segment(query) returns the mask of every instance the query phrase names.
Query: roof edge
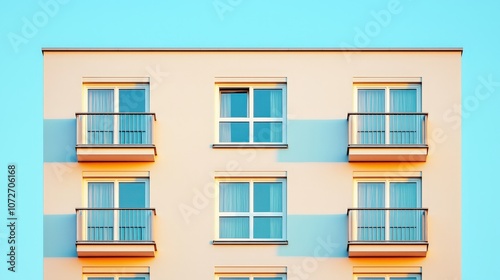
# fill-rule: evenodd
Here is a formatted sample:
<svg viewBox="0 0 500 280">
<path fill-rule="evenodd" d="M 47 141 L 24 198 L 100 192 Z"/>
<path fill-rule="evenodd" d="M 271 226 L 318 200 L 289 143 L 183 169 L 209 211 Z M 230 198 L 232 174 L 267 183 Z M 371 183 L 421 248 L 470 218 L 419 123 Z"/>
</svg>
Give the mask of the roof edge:
<svg viewBox="0 0 500 280">
<path fill-rule="evenodd" d="M 49 52 L 288 52 L 286 51 L 293 52 L 392 52 L 396 51 L 401 52 L 458 52 L 463 53 L 463 48 L 459 47 L 442 47 L 438 48 L 434 47 L 410 48 L 392 48 L 388 47 L 384 48 L 318 48 L 93 48 L 50 47 L 41 49 L 42 53 Z"/>
</svg>

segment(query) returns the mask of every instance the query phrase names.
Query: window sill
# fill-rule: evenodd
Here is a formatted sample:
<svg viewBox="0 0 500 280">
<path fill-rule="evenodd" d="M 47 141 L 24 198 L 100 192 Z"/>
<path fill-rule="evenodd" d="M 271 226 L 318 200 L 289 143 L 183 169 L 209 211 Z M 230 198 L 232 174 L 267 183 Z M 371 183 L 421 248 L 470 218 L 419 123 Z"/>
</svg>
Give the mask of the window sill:
<svg viewBox="0 0 500 280">
<path fill-rule="evenodd" d="M 288 241 L 286 240 L 272 240 L 268 241 L 264 240 L 246 240 L 242 241 L 230 240 L 213 240 L 213 245 L 288 245 Z"/>
<path fill-rule="evenodd" d="M 279 143 L 279 144 L 268 143 L 264 144 L 250 143 L 221 143 L 217 144 L 213 144 L 212 147 L 215 148 L 263 148 L 261 149 L 269 148 L 282 149 L 286 149 L 288 148 L 288 144 Z"/>
</svg>

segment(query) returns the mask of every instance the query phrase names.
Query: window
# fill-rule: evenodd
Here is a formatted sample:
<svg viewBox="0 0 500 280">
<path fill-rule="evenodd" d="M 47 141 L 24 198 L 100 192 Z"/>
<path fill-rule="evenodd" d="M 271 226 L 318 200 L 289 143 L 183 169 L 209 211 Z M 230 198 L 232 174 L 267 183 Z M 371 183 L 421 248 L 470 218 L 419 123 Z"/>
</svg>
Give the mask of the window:
<svg viewBox="0 0 500 280">
<path fill-rule="evenodd" d="M 286 86 L 283 84 L 256 84 L 251 86 L 231 85 L 219 86 L 219 104 L 218 143 L 257 144 L 282 144 L 286 142 Z"/>
<path fill-rule="evenodd" d="M 152 241 L 152 231 L 151 227 L 153 211 L 149 208 L 149 183 L 147 179 L 143 179 L 125 178 L 121 179 L 105 178 L 97 178 L 85 180 L 85 193 L 87 208 L 83 209 L 83 218 L 85 222 L 83 228 L 83 239 L 87 241 Z"/>
<path fill-rule="evenodd" d="M 421 208 L 421 188 L 420 179 L 413 178 L 373 179 L 355 179 L 355 204 L 358 208 L 353 210 L 354 223 L 353 232 L 355 241 L 420 241 L 424 240 L 424 232 L 423 219 L 425 214 L 425 210 Z"/>
<path fill-rule="evenodd" d="M 356 133 L 352 135 L 354 143 L 361 144 L 425 144 L 424 131 L 424 122 L 425 114 L 421 113 L 421 88 L 419 84 L 394 85 L 375 85 L 359 85 L 355 86 L 355 104 L 357 113 L 355 121 Z"/>
<path fill-rule="evenodd" d="M 84 105 L 84 109 L 87 113 L 83 115 L 85 119 L 82 121 L 85 126 L 83 138 L 86 144 L 152 144 L 152 116 L 149 112 L 149 88 L 148 84 L 131 84 L 85 84 L 84 89 L 85 100 Z"/>
<path fill-rule="evenodd" d="M 252 274 L 248 275 L 242 274 L 229 274 L 225 275 L 220 275 L 216 276 L 216 280 L 286 280 L 286 275 L 284 274 Z"/>
<path fill-rule="evenodd" d="M 242 179 L 227 179 L 218 181 L 218 230 L 217 235 L 219 240 L 252 240 L 257 241 L 262 240 L 277 241 L 286 239 L 286 184 L 285 179 L 268 178 Z"/>
<path fill-rule="evenodd" d="M 149 275 L 145 274 L 94 274 L 90 275 L 84 275 L 84 280 L 149 280 Z"/>
<path fill-rule="evenodd" d="M 421 275 L 419 274 L 394 274 L 388 275 L 380 274 L 374 275 L 362 274 L 364 275 L 359 274 L 361 275 L 356 275 L 354 276 L 354 280 L 421 280 Z"/>
</svg>

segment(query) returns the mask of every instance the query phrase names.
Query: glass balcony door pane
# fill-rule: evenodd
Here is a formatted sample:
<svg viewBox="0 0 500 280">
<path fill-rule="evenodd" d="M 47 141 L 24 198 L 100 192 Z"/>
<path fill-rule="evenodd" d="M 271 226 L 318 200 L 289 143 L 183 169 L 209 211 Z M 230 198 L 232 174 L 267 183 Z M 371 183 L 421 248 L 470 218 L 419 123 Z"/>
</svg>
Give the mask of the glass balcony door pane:
<svg viewBox="0 0 500 280">
<path fill-rule="evenodd" d="M 87 240 L 101 241 L 106 240 L 113 240 L 114 226 L 114 214 L 112 210 L 88 210 L 87 221 Z M 92 182 L 88 184 L 88 208 L 113 208 L 114 192 L 113 187 L 113 183 L 103 182 Z"/>
<path fill-rule="evenodd" d="M 119 210 L 119 240 L 125 240 L 129 241 L 134 240 L 145 240 L 149 239 L 149 226 L 150 215 L 149 211 L 141 210 Z M 119 208 L 147 208 L 146 188 L 145 182 L 119 182 Z"/>
<path fill-rule="evenodd" d="M 380 241 L 385 240 L 386 216 L 385 210 L 359 210 L 358 213 L 357 227 L 358 241 Z M 381 182 L 358 182 L 358 208 L 385 208 L 385 183 Z"/>
<path fill-rule="evenodd" d="M 114 124 L 114 117 L 111 115 L 87 115 L 87 144 L 113 144 Z M 114 110 L 114 93 L 113 89 L 88 89 L 88 113 L 112 113 Z"/>
<path fill-rule="evenodd" d="M 418 210 L 390 210 L 390 240 L 395 241 L 413 241 L 422 240 L 422 218 L 423 212 Z M 420 191 L 417 182 L 390 182 L 390 208 L 421 208 Z"/>
<path fill-rule="evenodd" d="M 386 123 L 384 115 L 359 115 L 357 121 L 358 121 L 357 138 L 359 144 L 385 144 L 385 129 Z M 358 89 L 358 112 L 363 113 L 381 113 L 385 112 L 385 89 Z"/>
<path fill-rule="evenodd" d="M 119 115 L 119 144 L 143 144 L 147 143 L 148 136 L 147 123 L 147 115 Z M 146 94 L 144 89 L 119 89 L 119 113 L 142 113 L 146 112 Z"/>
<path fill-rule="evenodd" d="M 417 115 L 390 115 L 390 144 L 422 144 L 422 132 L 423 116 Z M 390 89 L 390 112 L 397 113 L 414 113 L 418 112 L 419 102 L 416 89 Z"/>
</svg>

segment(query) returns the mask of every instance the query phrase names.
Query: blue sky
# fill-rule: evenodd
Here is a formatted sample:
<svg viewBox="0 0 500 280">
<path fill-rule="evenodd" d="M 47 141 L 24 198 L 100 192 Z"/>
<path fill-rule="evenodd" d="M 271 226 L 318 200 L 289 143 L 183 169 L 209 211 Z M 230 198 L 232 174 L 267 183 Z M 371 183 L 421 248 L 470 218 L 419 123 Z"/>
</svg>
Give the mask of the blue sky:
<svg viewBox="0 0 500 280">
<path fill-rule="evenodd" d="M 0 176 L 6 176 L 8 163 L 18 164 L 18 223 L 21 229 L 18 235 L 18 273 L 8 273 L 6 261 L 7 245 L 5 227 L 0 227 L 0 279 L 42 279 L 42 254 L 43 172 L 42 144 L 43 132 L 43 64 L 42 47 L 463 47 L 462 83 L 463 117 L 463 279 L 487 279 L 490 275 L 490 268 L 500 263 L 500 245 L 480 240 L 497 240 L 500 235 L 500 222 L 491 223 L 493 207 L 500 192 L 494 177 L 500 152 L 500 146 L 490 140 L 500 136 L 500 127 L 495 121 L 500 103 L 500 20 L 498 16 L 500 2 L 491 0 L 478 2 L 473 5 L 470 1 L 390 0 L 368 0 L 346 1 L 318 0 L 309 1 L 289 0 L 229 0 L 155 1 L 42 0 L 38 1 L 7 1 L 0 11 L 0 76 L 2 81 L 0 119 L 2 129 L 0 144 Z M 3 184 L 0 193 L 0 225 L 6 222 L 6 188 Z M 483 207 L 492 207 L 485 211 Z"/>
</svg>

